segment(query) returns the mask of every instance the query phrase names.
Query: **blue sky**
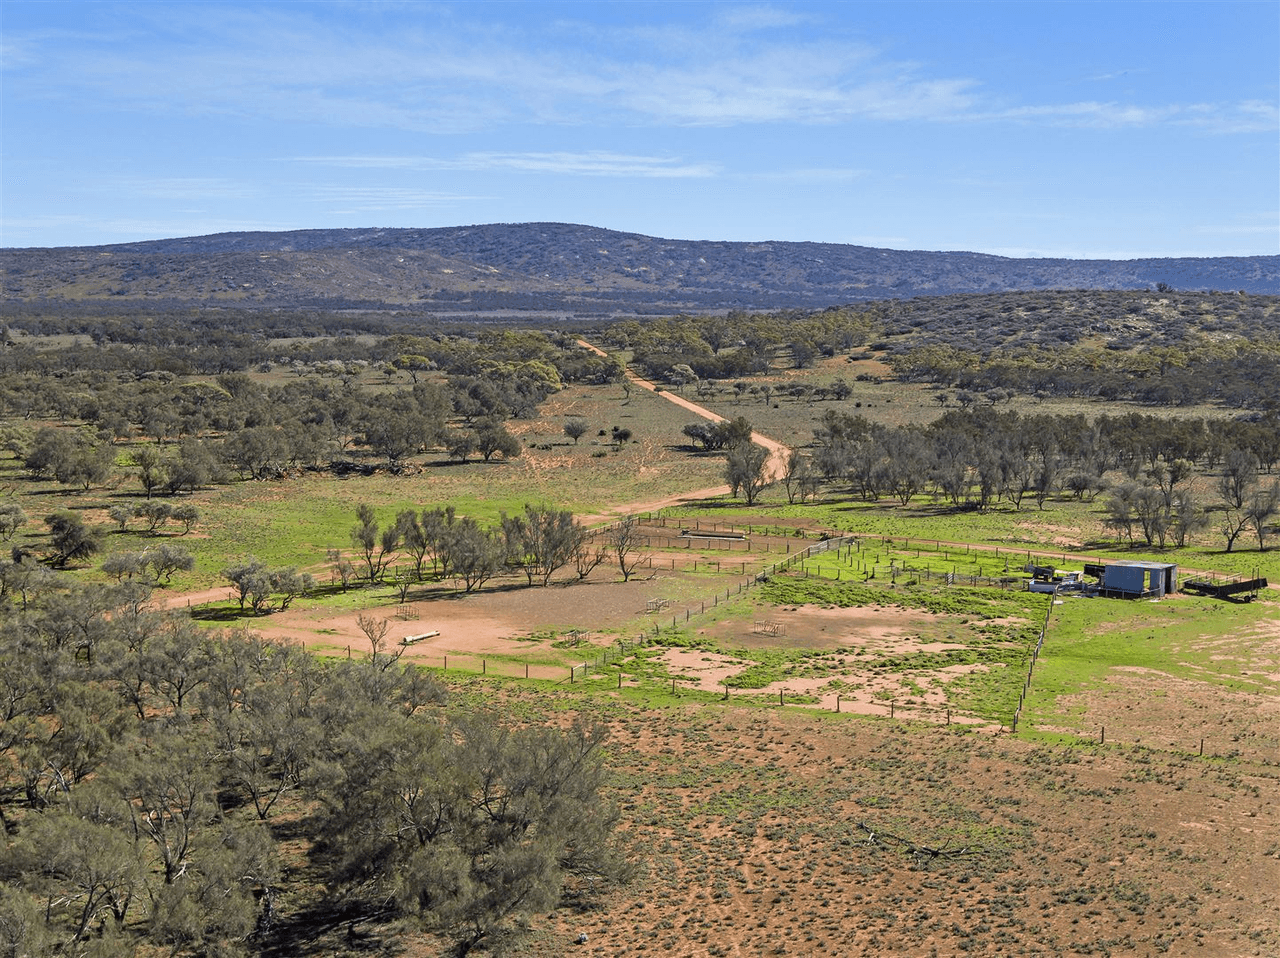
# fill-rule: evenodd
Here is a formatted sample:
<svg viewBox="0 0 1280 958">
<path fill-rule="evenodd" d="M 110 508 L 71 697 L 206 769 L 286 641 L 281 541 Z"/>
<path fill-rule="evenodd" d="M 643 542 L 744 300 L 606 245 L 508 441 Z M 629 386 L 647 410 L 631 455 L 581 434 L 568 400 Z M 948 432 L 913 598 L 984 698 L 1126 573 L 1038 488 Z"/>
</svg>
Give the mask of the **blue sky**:
<svg viewBox="0 0 1280 958">
<path fill-rule="evenodd" d="M 1130 257 L 1277 254 L 1280 250 L 1280 2 L 728 3 L 70 3 L 1 1 L 2 246 L 88 245 L 228 231 L 345 227 L 433 227 L 498 222 L 558 221 L 682 239 L 823 241 L 903 249 L 970 250 L 1015 256 Z"/>
</svg>

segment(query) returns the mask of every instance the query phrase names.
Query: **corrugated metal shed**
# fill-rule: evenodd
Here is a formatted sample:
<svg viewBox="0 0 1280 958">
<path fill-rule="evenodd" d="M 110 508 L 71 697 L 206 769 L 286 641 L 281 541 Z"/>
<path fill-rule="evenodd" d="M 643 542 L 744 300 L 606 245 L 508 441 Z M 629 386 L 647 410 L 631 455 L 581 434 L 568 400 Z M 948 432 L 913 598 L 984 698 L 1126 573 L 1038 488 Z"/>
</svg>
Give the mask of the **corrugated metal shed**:
<svg viewBox="0 0 1280 958">
<path fill-rule="evenodd" d="M 1176 564 L 1134 560 L 1106 564 L 1102 570 L 1100 590 L 1104 595 L 1122 597 L 1160 597 L 1177 591 L 1177 576 L 1178 568 Z"/>
</svg>

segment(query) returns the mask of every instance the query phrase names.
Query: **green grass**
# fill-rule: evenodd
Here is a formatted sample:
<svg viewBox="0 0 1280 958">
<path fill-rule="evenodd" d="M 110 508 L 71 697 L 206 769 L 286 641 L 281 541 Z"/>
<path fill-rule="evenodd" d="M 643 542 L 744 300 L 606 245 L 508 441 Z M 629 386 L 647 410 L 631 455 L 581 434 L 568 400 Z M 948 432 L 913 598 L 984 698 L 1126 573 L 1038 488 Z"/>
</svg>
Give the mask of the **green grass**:
<svg viewBox="0 0 1280 958">
<path fill-rule="evenodd" d="M 1003 501 L 984 511 L 955 511 L 920 497 L 904 507 L 896 503 L 870 503 L 839 495 L 804 504 L 787 504 L 781 487 L 776 487 L 754 508 L 726 500 L 674 510 L 669 514 L 696 521 L 703 519 L 743 525 L 796 524 L 837 533 L 888 538 L 894 541 L 878 549 L 867 542 L 858 572 L 875 566 L 878 577 L 886 572 L 890 557 L 913 567 L 994 577 L 1019 571 L 1027 561 L 1080 569 L 1082 561 L 1072 556 L 1085 556 L 1097 561 L 1135 559 L 1178 563 L 1184 579 L 1201 572 L 1250 578 L 1261 576 L 1280 583 L 1280 547 L 1258 552 L 1256 538 L 1241 538 L 1231 554 L 1224 550 L 1225 541 L 1213 525 L 1197 534 L 1186 548 L 1146 546 L 1140 540 L 1131 547 L 1104 529 L 1105 496 L 1091 503 L 1064 496 L 1049 500 L 1041 511 L 1029 499 L 1019 511 Z"/>
<path fill-rule="evenodd" d="M 1043 617 L 1046 597 L 1024 592 L 939 586 L 895 589 L 791 575 L 780 575 L 698 618 L 698 629 L 729 620 L 746 621 L 766 615 L 772 607 L 816 604 L 829 607 L 896 606 L 920 609 L 944 617 L 936 623 L 922 625 L 921 642 L 944 641 L 960 645 L 955 649 L 909 651 L 865 657 L 862 651 L 851 648 L 741 647 L 721 642 L 687 628 L 664 630 L 625 667 L 628 674 L 660 685 L 671 680 L 659 659 L 662 648 L 700 649 L 736 659 L 742 667 L 723 683 L 730 689 L 748 692 L 795 679 L 829 678 L 828 692 L 862 684 L 868 677 L 894 675 L 907 696 L 922 696 L 919 678 L 955 666 L 978 665 L 986 667 L 952 679 L 945 687 L 949 706 L 1003 724 L 1009 722 L 1016 707 L 1025 663 Z M 798 702 L 806 697 L 793 695 L 788 701 Z"/>
<path fill-rule="evenodd" d="M 1280 549 L 1260 553 L 1250 538 L 1229 555 L 1213 526 L 1186 549 L 1129 548 L 1103 530 L 1104 504 L 1057 497 L 1041 509 L 1029 498 L 1019 510 L 1002 501 L 983 511 L 956 511 L 920 497 L 907 505 L 862 502 L 831 488 L 815 503 L 790 505 L 778 485 L 752 509 L 726 496 L 666 513 L 694 523 L 726 523 L 789 536 L 795 550 L 813 542 L 820 529 L 865 536 L 857 550 L 823 554 L 806 561 L 811 577 L 783 575 L 696 618 L 689 630 L 663 629 L 660 642 L 714 648 L 696 629 L 762 614 L 761 605 L 898 606 L 946 616 L 963 649 L 878 656 L 859 665 L 871 672 L 895 672 L 910 692 L 915 673 L 952 665 L 981 664 L 991 668 L 952 681 L 946 693 L 955 705 L 996 720 L 1008 718 L 1026 650 L 1038 627 L 1044 599 L 1013 591 L 940 585 L 928 575 L 997 577 L 1018 574 L 1027 559 L 1078 568 L 1069 554 L 1166 560 L 1194 570 L 1280 579 Z M 338 479 L 316 472 L 277 482 L 239 482 L 204 490 L 192 498 L 204 517 L 193 535 L 180 536 L 174 523 L 161 528 L 165 537 L 195 554 L 196 572 L 175 577 L 171 591 L 222 585 L 221 568 L 252 554 L 270 566 L 299 565 L 329 583 L 326 552 L 336 548 L 355 561 L 349 536 L 358 504 L 370 502 L 384 526 L 401 510 L 449 506 L 488 523 L 533 501 L 588 514 L 717 484 L 723 476 L 720 457 L 687 453 L 679 428 L 695 416 L 642 389 L 570 387 L 549 398 L 536 419 L 513 422 L 527 448 L 512 462 L 452 464 L 430 455 L 419 473 Z M 1099 686 L 1121 665 L 1149 668 L 1234 691 L 1255 691 L 1270 686 L 1196 649 L 1206 636 L 1229 636 L 1259 615 L 1248 607 L 1211 603 L 1197 611 L 1100 602 L 1067 604 L 1036 678 L 1036 693 L 1054 702 Z M 119 474 L 109 487 L 83 493 L 27 478 L 14 458 L 0 459 L 0 485 L 31 517 L 13 544 L 39 546 L 44 538 L 43 516 L 69 506 L 106 527 L 105 511 L 112 503 L 141 498 L 126 445 L 118 451 Z M 743 662 L 730 686 L 747 691 L 799 676 L 839 675 L 824 654 L 807 649 L 716 649 Z M 745 415 L 764 432 L 801 446 L 828 403 L 733 401 L 722 396 L 712 405 L 726 415 Z M 867 382 L 843 408 L 882 421 L 927 421 L 939 413 L 932 389 Z M 778 561 L 776 537 L 771 554 L 698 551 L 707 567 L 663 585 L 673 603 L 694 608 L 726 579 L 711 571 L 710 562 L 745 563 L 747 574 Z M 671 697 L 668 677 L 654 659 L 640 656 L 627 669 L 643 686 L 616 694 L 661 707 L 718 696 L 685 689 Z M 339 610 L 394 604 L 394 589 L 380 586 L 327 592 L 304 601 Z M 105 535 L 105 550 L 140 550 L 160 540 L 140 533 L 135 520 L 129 533 Z M 592 675 L 576 693 L 594 694 L 617 683 L 608 667 Z M 583 417 L 593 427 L 576 446 L 562 434 L 568 416 Z M 636 439 L 618 449 L 597 434 L 617 426 L 631 429 Z M 801 376 L 817 382 L 849 371 L 830 364 Z M 219 603 L 209 614 L 239 621 L 232 603 Z"/>
<path fill-rule="evenodd" d="M 1085 719 L 1086 694 L 1103 690 L 1123 670 L 1137 670 L 1175 683 L 1168 695 L 1187 695 L 1178 689 L 1195 689 L 1200 696 L 1225 702 L 1237 695 L 1273 697 L 1280 692 L 1267 637 L 1276 612 L 1270 603 L 1236 604 L 1210 600 L 1141 601 L 1069 599 L 1052 613 L 1044 648 L 1035 669 L 1025 717 L 1031 726 L 1066 727 L 1092 734 L 1096 718 Z"/>
<path fill-rule="evenodd" d="M 849 579 L 835 580 L 820 577 L 824 569 L 831 575 L 835 559 L 824 562 L 812 561 L 816 577 L 780 575 L 761 585 L 756 595 L 775 605 L 818 604 L 842 608 L 891 605 L 922 609 L 937 614 L 972 616 L 983 619 L 1030 616 L 1039 619 L 1046 599 L 1042 596 L 1014 589 L 976 588 L 925 583 L 906 585 L 908 578 L 904 576 L 902 586 L 868 584 Z"/>
<path fill-rule="evenodd" d="M 1274 618 L 1275 608 L 1263 604 L 1247 605 L 1205 600 L 1151 603 L 1140 601 L 1072 599 L 1057 607 L 1050 619 L 1046 647 L 1035 677 L 1037 687 L 1067 694 L 1097 685 L 1109 672 L 1120 667 L 1145 669 L 1234 691 L 1273 692 L 1280 683 L 1257 672 L 1242 677 L 1240 665 L 1248 659 L 1243 642 L 1236 655 L 1220 647 L 1220 642 L 1244 631 L 1262 620 Z"/>
</svg>

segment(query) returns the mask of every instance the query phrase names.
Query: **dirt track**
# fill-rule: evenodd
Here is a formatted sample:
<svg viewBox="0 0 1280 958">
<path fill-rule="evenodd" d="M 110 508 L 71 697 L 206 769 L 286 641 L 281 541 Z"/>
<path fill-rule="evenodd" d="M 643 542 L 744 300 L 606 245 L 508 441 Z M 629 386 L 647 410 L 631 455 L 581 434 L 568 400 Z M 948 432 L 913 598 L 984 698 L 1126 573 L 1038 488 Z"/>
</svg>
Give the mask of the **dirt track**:
<svg viewBox="0 0 1280 958">
<path fill-rule="evenodd" d="M 725 417 L 636 375 L 628 369 L 626 375 L 629 381 L 638 386 L 656 394 L 685 409 L 712 422 L 724 422 Z M 787 460 L 791 450 L 784 445 L 757 432 L 751 434 L 752 442 L 768 450 L 770 454 L 766 467 L 770 480 L 775 481 L 781 478 L 785 472 Z M 709 498 L 727 493 L 729 489 L 727 485 L 682 495 L 667 504 L 697 498 Z M 601 356 L 607 356 L 607 352 L 584 340 L 577 340 L 579 345 Z M 649 511 L 660 506 L 643 505 L 623 507 L 630 511 Z"/>
<path fill-rule="evenodd" d="M 387 637 L 396 644 L 407 635 L 438 633 L 413 644 L 405 653 L 407 657 L 424 661 L 440 660 L 449 655 L 475 658 L 512 652 L 511 640 L 550 628 L 616 628 L 644 612 L 646 597 L 658 587 L 650 580 L 606 581 L 612 574 L 601 571 L 588 583 L 542 589 L 489 590 L 461 598 L 444 589 L 403 606 L 387 605 L 379 607 L 391 624 Z M 298 642 L 322 652 L 367 653 L 370 643 L 357 624 L 357 614 L 311 609 L 305 606 L 253 620 L 253 629 L 273 638 Z M 580 517 L 585 526 L 597 525 L 628 515 L 658 511 L 671 506 L 727 495 L 729 486 L 721 485 L 648 500 L 621 504 L 601 514 Z M 191 608 L 232 598 L 231 588 L 224 586 L 163 597 L 159 602 L 165 609 Z M 628 380 L 710 421 L 724 421 L 724 417 L 628 372 Z M 770 451 L 767 467 L 772 480 L 783 474 L 789 448 L 754 431 L 751 440 Z M 608 354 L 581 339 L 581 346 L 602 355 Z"/>
</svg>

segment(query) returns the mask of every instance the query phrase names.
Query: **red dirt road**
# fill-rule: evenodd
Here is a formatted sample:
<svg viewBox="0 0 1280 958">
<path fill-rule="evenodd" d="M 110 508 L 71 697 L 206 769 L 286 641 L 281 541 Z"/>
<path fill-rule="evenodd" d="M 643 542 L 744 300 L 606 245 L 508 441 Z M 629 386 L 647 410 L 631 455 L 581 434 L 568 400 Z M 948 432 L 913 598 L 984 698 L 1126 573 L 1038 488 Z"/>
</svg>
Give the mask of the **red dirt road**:
<svg viewBox="0 0 1280 958">
<path fill-rule="evenodd" d="M 628 380 L 638 386 L 661 396 L 671 402 L 701 417 L 713 422 L 724 422 L 725 417 L 636 375 L 628 369 L 626 373 Z M 785 472 L 787 460 L 791 450 L 784 445 L 757 432 L 751 434 L 752 442 L 768 450 L 770 454 L 766 467 L 771 482 L 780 479 Z M 729 486 L 720 486 L 713 489 L 683 495 L 666 504 L 699 498 L 709 498 L 727 493 Z M 607 356 L 607 352 L 584 340 L 576 340 L 580 346 L 601 356 Z M 627 506 L 628 511 L 650 511 L 662 505 Z"/>
</svg>

